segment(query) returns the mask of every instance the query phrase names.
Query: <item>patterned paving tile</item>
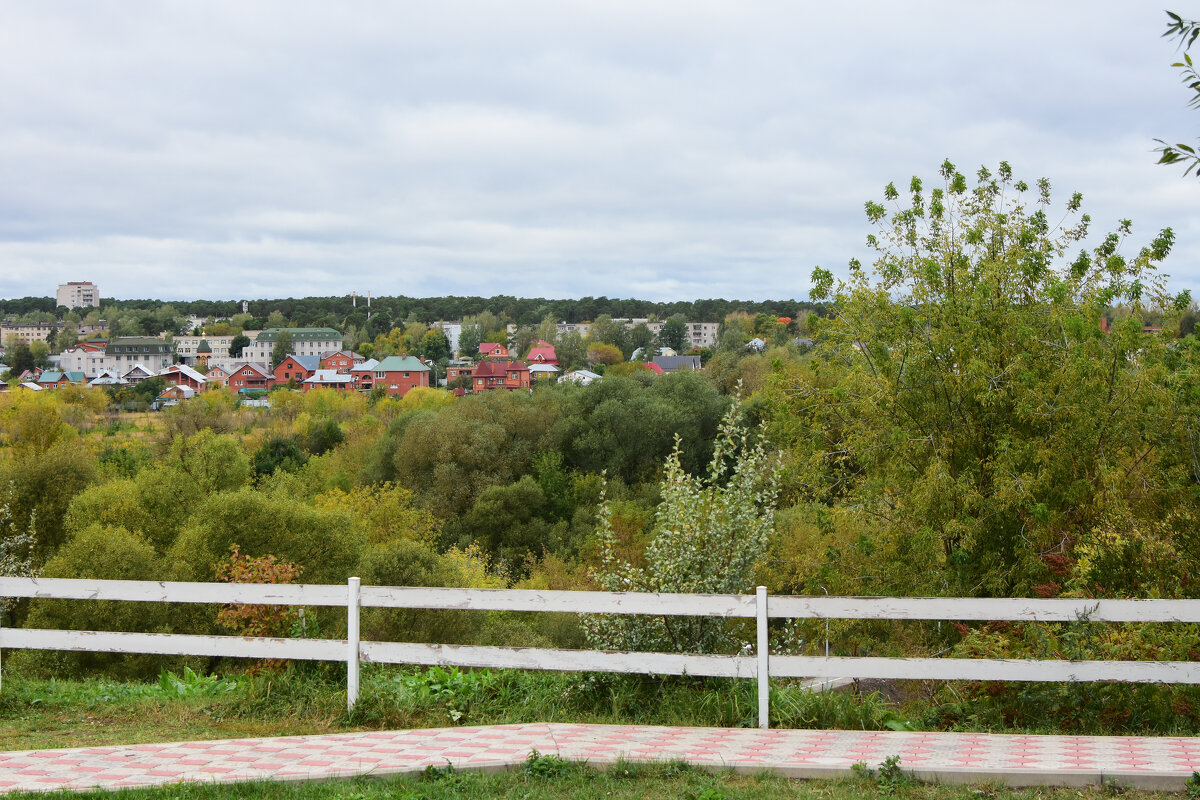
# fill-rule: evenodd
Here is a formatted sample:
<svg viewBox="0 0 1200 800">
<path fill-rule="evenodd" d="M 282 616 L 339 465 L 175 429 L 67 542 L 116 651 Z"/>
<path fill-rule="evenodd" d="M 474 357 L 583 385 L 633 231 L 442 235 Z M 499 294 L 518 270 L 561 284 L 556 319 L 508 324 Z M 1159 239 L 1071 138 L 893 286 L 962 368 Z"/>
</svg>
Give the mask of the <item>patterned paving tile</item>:
<svg viewBox="0 0 1200 800">
<path fill-rule="evenodd" d="M 949 780 L 1003 780 L 1018 785 L 1099 783 L 1105 776 L 1149 788 L 1182 788 L 1187 777 L 1200 766 L 1200 739 L 1119 737 L 1036 736 L 894 732 L 721 729 L 633 726 L 572 725 L 557 723 L 288 737 L 0 753 L 0 793 L 38 789 L 141 786 L 195 780 L 230 782 L 266 777 L 294 779 L 420 771 L 425 765 L 450 763 L 468 768 L 520 764 L 532 749 L 605 766 L 623 758 L 646 761 L 684 758 L 702 766 L 771 769 L 794 775 L 829 775 L 847 771 L 858 761 L 875 767 L 891 754 L 922 777 Z"/>
</svg>

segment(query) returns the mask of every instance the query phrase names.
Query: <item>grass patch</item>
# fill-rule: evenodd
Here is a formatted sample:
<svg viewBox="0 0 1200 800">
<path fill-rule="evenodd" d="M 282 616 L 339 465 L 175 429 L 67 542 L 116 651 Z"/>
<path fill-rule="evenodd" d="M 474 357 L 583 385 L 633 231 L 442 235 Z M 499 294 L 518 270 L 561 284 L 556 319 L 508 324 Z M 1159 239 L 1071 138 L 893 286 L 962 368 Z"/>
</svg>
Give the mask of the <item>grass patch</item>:
<svg viewBox="0 0 1200 800">
<path fill-rule="evenodd" d="M 729 772 L 713 773 L 676 763 L 656 764 L 618 764 L 604 771 L 582 765 L 556 761 L 550 771 L 529 764 L 540 764 L 545 756 L 531 756 L 524 766 L 499 773 L 464 772 L 433 768 L 411 776 L 301 783 L 259 782 L 226 785 L 186 784 L 150 789 L 125 790 L 119 793 L 21 794 L 29 798 L 121 798 L 125 800 L 239 800 L 246 797 L 273 800 L 440 800 L 499 798 L 526 798 L 530 800 L 630 800 L 637 798 L 678 798 L 682 800 L 855 800 L 878 797 L 881 791 L 875 781 L 859 778 L 836 781 L 793 781 L 770 775 L 740 775 Z M 1011 790 L 997 786 L 964 787 L 901 783 L 890 792 L 891 796 L 918 800 L 1098 800 L 1113 796 L 1105 788 Z M 1121 796 L 1130 800 L 1161 800 L 1179 795 L 1128 791 Z"/>
</svg>

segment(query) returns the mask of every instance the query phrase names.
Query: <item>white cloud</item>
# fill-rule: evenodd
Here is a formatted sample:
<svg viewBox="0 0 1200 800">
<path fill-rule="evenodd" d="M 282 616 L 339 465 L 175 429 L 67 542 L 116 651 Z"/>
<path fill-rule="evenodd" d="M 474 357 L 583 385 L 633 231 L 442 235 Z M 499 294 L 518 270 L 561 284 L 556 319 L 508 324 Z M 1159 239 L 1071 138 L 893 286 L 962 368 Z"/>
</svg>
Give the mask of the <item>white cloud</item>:
<svg viewBox="0 0 1200 800">
<path fill-rule="evenodd" d="M 450 3 L 402 6 L 365 0 L 338 4 L 213 2 L 188 6 L 138 2 L 24 4 L 0 2 L 0 296 L 45 295 L 62 279 L 93 279 L 109 297 L 247 297 L 358 292 L 645 296 L 653 299 L 804 296 L 814 263 L 840 269 L 850 257 L 864 257 L 862 202 L 916 173 L 932 179 L 945 156 L 967 171 L 1008 158 L 1021 177 L 1049 176 L 1061 195 L 1082 190 L 1099 229 L 1131 216 L 1140 235 L 1173 225 L 1179 244 L 1165 267 L 1180 288 L 1200 283 L 1200 225 L 1190 219 L 1200 186 L 1154 164 L 1152 138 L 1189 139 L 1197 121 L 1173 72 L 1161 12 L 1120 3 L 868 3 L 845 9 L 779 2 Z"/>
</svg>

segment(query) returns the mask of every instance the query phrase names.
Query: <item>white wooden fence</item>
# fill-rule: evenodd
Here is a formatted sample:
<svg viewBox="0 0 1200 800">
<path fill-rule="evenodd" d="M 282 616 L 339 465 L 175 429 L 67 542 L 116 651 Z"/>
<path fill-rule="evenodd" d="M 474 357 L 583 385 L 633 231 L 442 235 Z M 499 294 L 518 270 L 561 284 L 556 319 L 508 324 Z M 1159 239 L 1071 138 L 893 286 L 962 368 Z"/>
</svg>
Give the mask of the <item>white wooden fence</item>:
<svg viewBox="0 0 1200 800">
<path fill-rule="evenodd" d="M 1200 622 L 1200 600 L 1112 600 L 771 596 L 761 587 L 752 595 L 668 594 L 361 586 L 358 578 L 350 578 L 347 586 L 158 582 L 0 577 L 0 597 L 125 601 L 346 607 L 348 637 L 342 640 L 277 638 L 0 628 L 0 648 L 336 661 L 347 664 L 347 705 L 352 709 L 359 693 L 360 662 L 753 678 L 758 682 L 759 726 L 768 727 L 769 677 L 1051 681 L 1104 681 L 1200 684 L 1200 662 L 1020 660 L 929 658 L 825 657 L 769 655 L 767 629 L 769 619 L 989 620 L 1066 622 L 1084 619 L 1097 622 Z M 362 607 L 755 618 L 758 637 L 753 655 L 715 655 L 571 650 L 360 641 L 359 614 Z"/>
</svg>

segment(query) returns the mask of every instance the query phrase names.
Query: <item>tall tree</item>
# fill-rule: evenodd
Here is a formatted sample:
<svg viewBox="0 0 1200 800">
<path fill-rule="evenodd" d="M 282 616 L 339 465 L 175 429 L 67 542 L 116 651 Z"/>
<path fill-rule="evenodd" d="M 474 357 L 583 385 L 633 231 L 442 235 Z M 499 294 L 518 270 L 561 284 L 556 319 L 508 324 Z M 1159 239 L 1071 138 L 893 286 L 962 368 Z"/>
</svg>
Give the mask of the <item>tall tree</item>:
<svg viewBox="0 0 1200 800">
<path fill-rule="evenodd" d="M 929 192 L 913 177 L 907 206 L 891 183 L 883 193 L 886 204 L 866 203 L 867 217 L 876 230 L 867 240 L 878 252 L 872 273 L 852 262 L 848 281 L 837 286 L 828 270 L 815 270 L 813 297 L 834 299 L 839 314 L 819 329 L 817 366 L 799 382 L 792 400 L 812 431 L 804 480 L 818 500 L 846 509 L 874 534 L 875 564 L 900 564 L 872 590 L 1000 595 L 1056 592 L 1050 556 L 1073 564 L 1074 547 L 1117 518 L 1129 517 L 1182 528 L 1195 513 L 1179 493 L 1177 464 L 1187 463 L 1186 421 L 1197 409 L 1167 365 L 1174 358 L 1163 337 L 1144 334 L 1140 314 L 1147 310 L 1186 307 L 1188 298 L 1171 298 L 1155 268 L 1170 250 L 1174 234 L 1166 229 L 1133 255 L 1121 252 L 1132 225 L 1125 221 L 1091 250 L 1078 250 L 1089 230 L 1078 193 L 1069 198 L 1061 226 L 1050 223 L 1051 184 L 1039 179 L 1033 191 L 1002 161 L 996 175 L 981 167 L 975 187 L 947 161 L 941 168 L 941 186 Z M 1110 304 L 1120 299 L 1134 312 L 1105 335 L 1100 320 Z"/>
<path fill-rule="evenodd" d="M 665 321 L 659 332 L 658 341 L 661 346 L 668 347 L 677 352 L 683 352 L 687 347 L 687 330 L 686 323 L 682 315 L 674 315 Z"/>
</svg>

